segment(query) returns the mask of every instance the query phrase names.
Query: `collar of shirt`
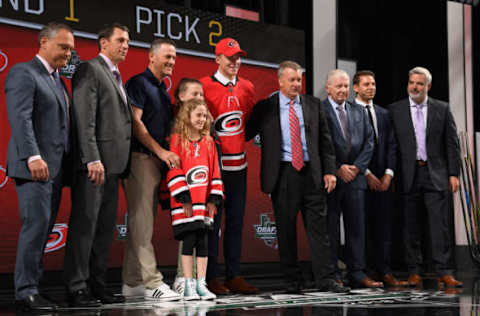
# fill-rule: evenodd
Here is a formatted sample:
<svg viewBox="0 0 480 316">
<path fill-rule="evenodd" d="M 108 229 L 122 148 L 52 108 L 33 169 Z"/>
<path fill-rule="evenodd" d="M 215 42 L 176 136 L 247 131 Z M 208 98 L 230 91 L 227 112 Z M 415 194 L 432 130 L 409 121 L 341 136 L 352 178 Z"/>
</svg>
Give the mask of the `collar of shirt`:
<svg viewBox="0 0 480 316">
<path fill-rule="evenodd" d="M 413 99 L 412 100 L 410 96 L 409 98 L 410 105 L 411 107 L 415 107 L 418 105 Z M 428 103 L 428 96 L 426 96 L 425 100 L 421 104 L 426 107 Z"/>
<path fill-rule="evenodd" d="M 161 87 L 165 87 L 165 84 L 163 80 L 159 80 L 158 78 L 154 76 L 153 72 L 147 67 L 147 68 L 145 71 L 145 75 L 153 84 L 158 86 Z"/>
<path fill-rule="evenodd" d="M 290 101 L 291 99 L 285 96 L 283 93 L 279 92 L 279 99 L 280 107 L 286 107 L 288 108 L 290 104 Z M 294 104 L 300 104 L 300 98 L 298 94 L 294 100 Z"/>
<path fill-rule="evenodd" d="M 55 71 L 57 71 L 56 69 L 52 68 L 48 62 L 38 54 L 36 56 L 44 66 L 50 75 Z"/>
<path fill-rule="evenodd" d="M 118 71 L 120 74 L 118 67 L 114 65 L 112 61 L 106 56 L 104 54 L 100 53 L 99 55 L 103 58 L 109 67 L 112 72 L 114 71 Z"/>
<path fill-rule="evenodd" d="M 346 108 L 346 104 L 345 100 L 342 104 L 337 104 L 329 95 L 328 99 L 332 106 L 335 112 L 337 112 L 337 108 L 338 106 L 342 107 L 345 112 Z"/>
<path fill-rule="evenodd" d="M 366 103 L 365 103 L 357 98 L 356 97 L 355 102 L 358 104 L 364 107 L 367 107 L 365 106 L 369 105 L 373 107 L 373 103 L 372 99 L 368 104 Z"/>
<path fill-rule="evenodd" d="M 227 78 L 217 70 L 214 75 L 215 78 L 221 83 L 226 86 L 228 83 L 232 82 L 233 85 L 236 85 L 237 80 L 236 76 L 233 80 L 231 80 Z"/>
</svg>

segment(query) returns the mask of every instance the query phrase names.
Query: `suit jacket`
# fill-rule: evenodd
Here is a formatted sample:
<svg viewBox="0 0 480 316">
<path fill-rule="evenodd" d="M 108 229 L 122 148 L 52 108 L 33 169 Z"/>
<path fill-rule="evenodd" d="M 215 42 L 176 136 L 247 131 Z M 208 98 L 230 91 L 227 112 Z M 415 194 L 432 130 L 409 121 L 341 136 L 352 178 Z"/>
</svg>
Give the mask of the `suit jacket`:
<svg viewBox="0 0 480 316">
<path fill-rule="evenodd" d="M 389 111 L 379 106 L 374 104 L 373 107 L 376 117 L 378 134 L 377 138 L 377 142 L 374 146 L 373 154 L 370 162 L 368 168 L 373 174 L 379 178 L 384 175 L 386 169 L 390 169 L 395 172 L 397 160 L 397 146 L 391 118 Z"/>
<path fill-rule="evenodd" d="M 268 193 L 272 193 L 275 188 L 278 179 L 282 157 L 281 148 L 282 142 L 280 116 L 279 94 L 277 93 L 263 100 L 256 104 L 248 121 L 246 127 L 246 138 L 249 140 L 259 133 L 261 138 L 261 187 L 263 192 Z M 320 105 L 320 100 L 311 96 L 301 95 L 300 100 L 303 111 L 307 148 L 310 161 L 310 167 L 315 185 L 319 190 L 319 192 L 323 192 L 323 176 L 326 174 L 335 174 L 335 156 L 331 138 L 326 121 L 324 113 Z"/>
<path fill-rule="evenodd" d="M 336 169 L 340 168 L 341 165 L 346 164 L 355 165 L 360 171 L 354 180 L 348 184 L 353 189 L 367 189 L 367 184 L 364 174 L 370 162 L 374 148 L 374 138 L 372 129 L 364 109 L 359 105 L 346 102 L 346 109 L 348 121 L 351 140 L 351 147 L 348 152 L 346 144 L 339 122 L 330 102 L 327 97 L 322 103 L 331 133 L 336 155 Z M 346 185 L 339 177 L 337 181 L 337 186 Z"/>
<path fill-rule="evenodd" d="M 12 67 L 5 82 L 5 89 L 8 117 L 11 129 L 11 136 L 8 147 L 7 168 L 7 175 L 11 177 L 31 180 L 32 177 L 27 165 L 28 158 L 39 154 L 48 165 L 50 178 L 55 178 L 61 168 L 65 147 L 64 133 L 66 126 L 64 113 L 65 109 L 65 95 L 61 95 L 50 75 L 39 59 L 35 57 L 31 61 L 17 64 Z"/>
<path fill-rule="evenodd" d="M 124 100 L 120 89 L 110 69 L 101 56 L 97 57 L 79 65 L 73 77 L 73 94 L 75 123 L 77 134 L 77 168 L 86 169 L 86 163 L 99 160 L 103 163 L 106 174 L 123 174 L 128 168 L 131 148 L 132 126 L 132 114 L 130 106 Z"/>
<path fill-rule="evenodd" d="M 448 190 L 448 176 L 458 176 L 460 171 L 460 158 L 459 143 L 457 135 L 456 126 L 448 104 L 442 101 L 428 97 L 427 108 L 427 116 L 426 139 L 428 168 L 433 185 L 439 190 Z M 393 120 L 393 124 L 397 141 L 400 161 L 400 169 L 402 177 L 402 188 L 404 192 L 409 192 L 412 186 L 414 179 L 416 167 L 416 153 L 417 149 L 415 133 L 411 115 L 409 99 L 407 98 L 390 105 L 389 109 Z"/>
</svg>

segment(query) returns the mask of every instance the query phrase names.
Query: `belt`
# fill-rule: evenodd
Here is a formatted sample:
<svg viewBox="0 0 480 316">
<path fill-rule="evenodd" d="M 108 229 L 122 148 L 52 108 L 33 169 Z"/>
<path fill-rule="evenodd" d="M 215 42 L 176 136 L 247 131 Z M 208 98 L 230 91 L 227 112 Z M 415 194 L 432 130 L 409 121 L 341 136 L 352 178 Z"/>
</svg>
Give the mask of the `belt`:
<svg viewBox="0 0 480 316">
<path fill-rule="evenodd" d="M 416 162 L 417 166 L 424 167 L 422 166 L 427 166 L 427 161 L 421 160 L 416 160 Z"/>
</svg>

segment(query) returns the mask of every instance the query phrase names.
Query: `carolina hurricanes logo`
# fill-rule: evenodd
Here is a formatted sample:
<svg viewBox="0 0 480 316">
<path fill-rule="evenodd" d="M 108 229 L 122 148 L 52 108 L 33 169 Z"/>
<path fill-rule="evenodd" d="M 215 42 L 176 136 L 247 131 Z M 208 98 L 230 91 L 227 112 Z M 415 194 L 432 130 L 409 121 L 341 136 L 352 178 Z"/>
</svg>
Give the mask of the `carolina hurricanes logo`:
<svg viewBox="0 0 480 316">
<path fill-rule="evenodd" d="M 214 124 L 215 130 L 218 136 L 231 136 L 239 134 L 243 132 L 243 128 L 242 119 L 243 111 L 231 111 L 233 112 L 228 112 L 221 115 L 216 119 Z"/>
<path fill-rule="evenodd" d="M 235 46 L 235 42 L 233 41 L 229 41 L 231 42 L 228 42 L 227 46 L 228 44 L 228 47 L 234 47 Z"/>
<path fill-rule="evenodd" d="M 0 72 L 4 70 L 8 65 L 8 58 L 6 54 L 0 50 Z"/>
<path fill-rule="evenodd" d="M 8 181 L 9 178 L 8 177 L 6 174 L 6 170 L 1 164 L 0 167 L 0 174 L 2 174 L 5 176 L 0 176 L 0 188 L 4 187 Z"/>
<path fill-rule="evenodd" d="M 209 170 L 207 166 L 196 166 L 189 170 L 186 175 L 186 180 L 189 186 L 189 187 L 193 187 L 205 185 L 207 184 L 208 176 L 208 170 Z"/>
<path fill-rule="evenodd" d="M 55 224 L 53 229 L 49 236 L 49 239 L 45 248 L 44 252 L 47 253 L 55 251 L 60 249 L 64 247 L 66 243 L 67 233 L 68 229 L 68 225 L 66 224 Z"/>
<path fill-rule="evenodd" d="M 170 76 L 166 76 L 164 79 L 164 84 L 165 82 L 167 92 L 169 92 L 172 86 L 172 81 Z"/>
</svg>

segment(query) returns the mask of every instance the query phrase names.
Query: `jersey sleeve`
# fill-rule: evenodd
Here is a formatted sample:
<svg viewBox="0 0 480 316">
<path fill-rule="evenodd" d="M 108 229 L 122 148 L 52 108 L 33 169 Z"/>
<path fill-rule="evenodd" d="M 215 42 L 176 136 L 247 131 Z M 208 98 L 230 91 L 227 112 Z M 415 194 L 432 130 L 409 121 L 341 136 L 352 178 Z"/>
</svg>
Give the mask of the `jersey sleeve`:
<svg viewBox="0 0 480 316">
<path fill-rule="evenodd" d="M 181 203 L 189 203 L 192 201 L 185 175 L 183 169 L 177 167 L 169 170 L 167 174 L 167 183 L 168 189 L 171 195 L 176 200 Z M 171 139 L 170 150 L 178 155 L 181 159 L 182 157 L 176 139 L 177 139 L 176 135 L 172 135 Z"/>
<path fill-rule="evenodd" d="M 213 152 L 210 156 L 210 162 L 211 166 L 210 170 L 211 174 L 210 176 L 211 180 L 209 188 L 209 196 L 208 201 L 214 203 L 218 205 L 218 202 L 221 202 L 224 198 L 224 186 L 221 177 L 218 155 L 216 147 L 213 139 L 210 139 L 209 149 Z"/>
</svg>

